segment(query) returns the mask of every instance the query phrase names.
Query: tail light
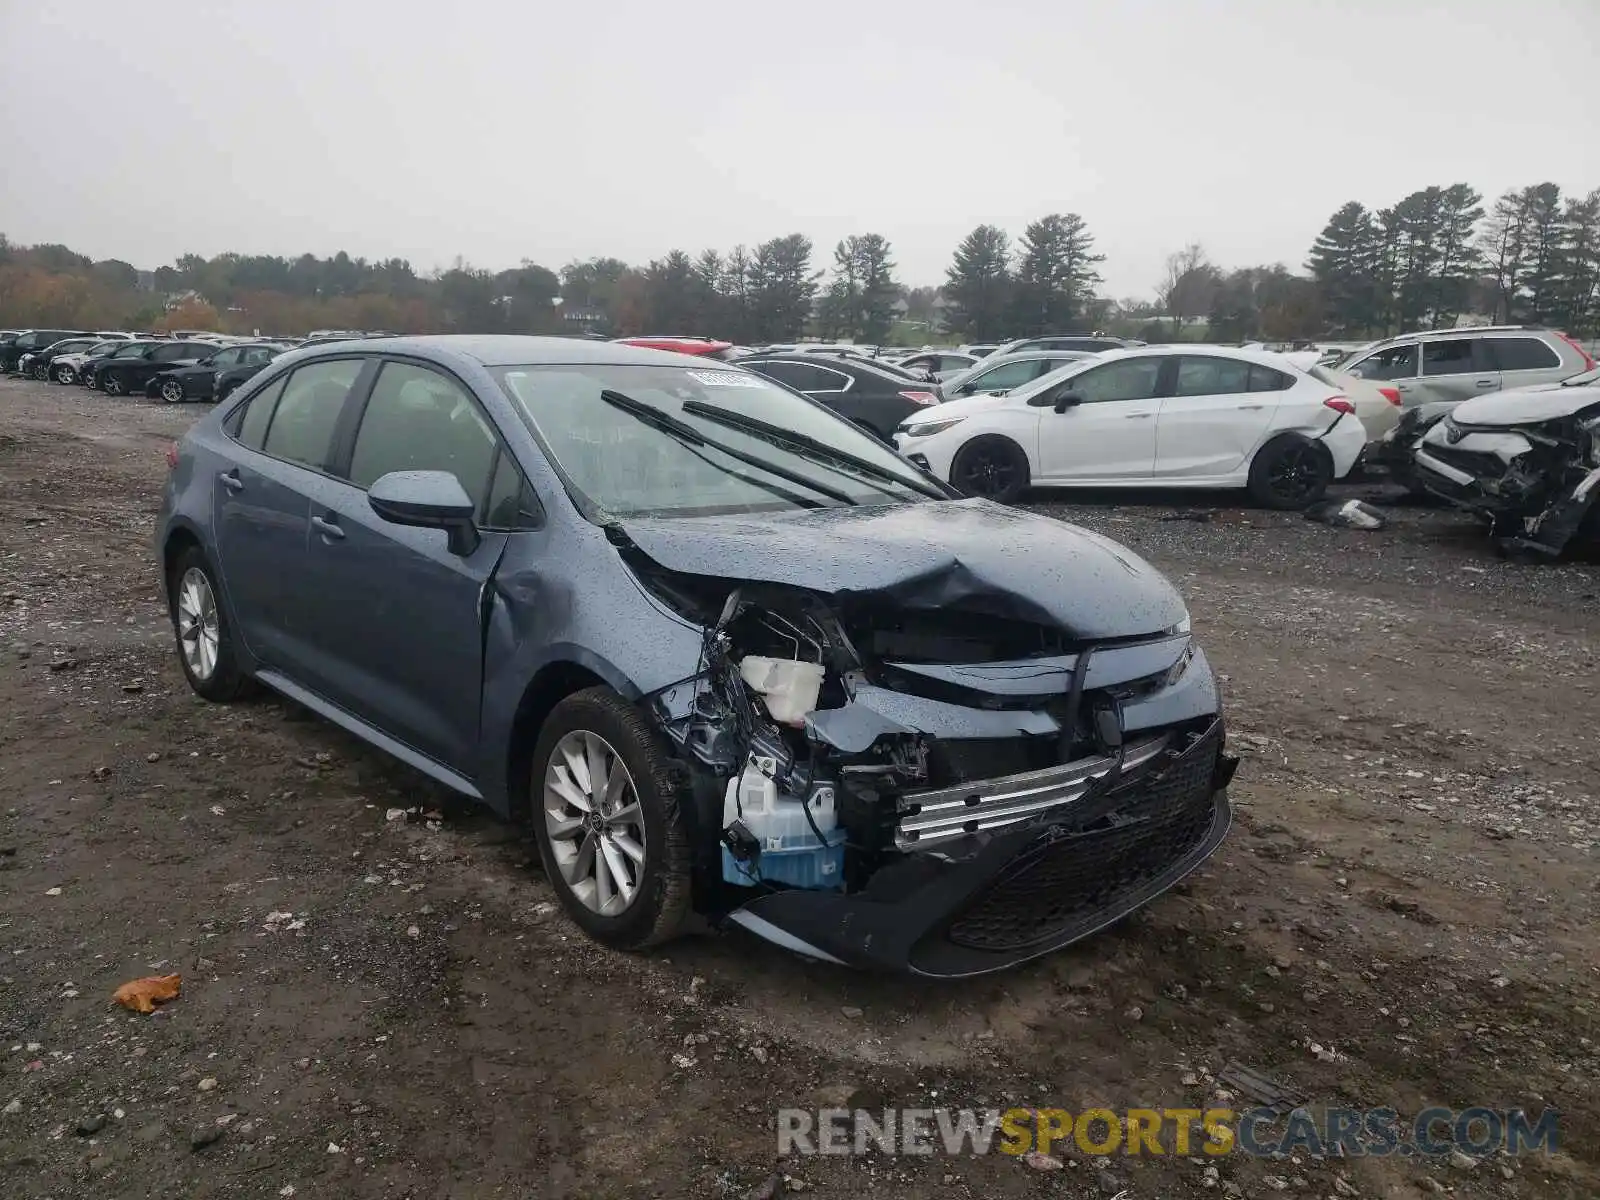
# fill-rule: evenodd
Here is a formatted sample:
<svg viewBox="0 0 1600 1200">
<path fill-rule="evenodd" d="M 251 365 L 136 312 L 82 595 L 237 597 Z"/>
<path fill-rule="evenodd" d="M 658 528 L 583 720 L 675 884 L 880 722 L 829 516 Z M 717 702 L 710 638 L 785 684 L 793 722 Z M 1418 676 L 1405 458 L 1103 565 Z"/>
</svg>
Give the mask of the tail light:
<svg viewBox="0 0 1600 1200">
<path fill-rule="evenodd" d="M 175 442 L 169 444 L 165 452 L 165 457 L 169 470 L 175 470 L 179 463 L 178 444 Z"/>
<path fill-rule="evenodd" d="M 1356 410 L 1352 402 L 1347 398 L 1341 395 L 1327 398 L 1323 402 L 1324 406 L 1346 415 L 1354 415 Z"/>
<path fill-rule="evenodd" d="M 1581 355 L 1585 363 L 1585 370 L 1593 370 L 1597 365 L 1595 360 L 1583 347 L 1567 334 L 1559 331 L 1556 335 L 1559 337 Z"/>
<path fill-rule="evenodd" d="M 911 390 L 909 391 L 899 391 L 899 395 L 912 402 L 921 405 L 933 405 L 939 402 L 938 396 L 932 392 Z"/>
<path fill-rule="evenodd" d="M 1401 395 L 1398 389 L 1387 387 L 1379 387 L 1378 390 L 1391 405 L 1396 406 L 1401 406 L 1402 402 Z"/>
</svg>

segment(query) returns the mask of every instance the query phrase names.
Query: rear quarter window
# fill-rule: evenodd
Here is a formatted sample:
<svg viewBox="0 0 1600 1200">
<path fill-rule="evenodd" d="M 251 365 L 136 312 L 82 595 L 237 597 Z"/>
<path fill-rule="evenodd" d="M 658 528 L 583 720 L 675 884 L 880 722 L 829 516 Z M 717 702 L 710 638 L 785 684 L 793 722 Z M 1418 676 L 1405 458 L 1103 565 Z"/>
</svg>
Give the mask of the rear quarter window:
<svg viewBox="0 0 1600 1200">
<path fill-rule="evenodd" d="M 1529 337 L 1488 338 L 1490 353 L 1501 371 L 1534 370 L 1551 370 L 1561 367 L 1561 359 L 1557 352 L 1541 339 Z"/>
</svg>

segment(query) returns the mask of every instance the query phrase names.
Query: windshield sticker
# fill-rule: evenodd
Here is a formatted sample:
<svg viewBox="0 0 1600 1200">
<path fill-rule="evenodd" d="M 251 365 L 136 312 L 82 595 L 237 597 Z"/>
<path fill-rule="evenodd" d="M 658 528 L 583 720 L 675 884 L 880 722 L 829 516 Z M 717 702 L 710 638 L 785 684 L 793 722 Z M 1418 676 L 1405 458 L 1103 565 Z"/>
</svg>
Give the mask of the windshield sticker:
<svg viewBox="0 0 1600 1200">
<path fill-rule="evenodd" d="M 753 374 L 736 371 L 690 370 L 685 373 L 692 379 L 706 387 L 728 387 L 761 389 L 766 387 L 765 382 Z"/>
</svg>

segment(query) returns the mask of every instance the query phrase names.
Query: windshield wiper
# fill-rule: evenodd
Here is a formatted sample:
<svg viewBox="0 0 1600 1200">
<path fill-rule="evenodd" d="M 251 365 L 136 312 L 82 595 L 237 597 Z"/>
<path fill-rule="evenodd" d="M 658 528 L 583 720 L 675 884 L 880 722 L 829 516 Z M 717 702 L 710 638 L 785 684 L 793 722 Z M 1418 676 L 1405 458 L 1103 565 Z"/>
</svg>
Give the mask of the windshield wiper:
<svg viewBox="0 0 1600 1200">
<path fill-rule="evenodd" d="M 644 423 L 691 447 L 709 447 L 747 464 L 768 472 L 787 481 L 813 490 L 841 504 L 854 506 L 858 503 L 849 493 L 744 452 L 707 437 L 692 426 L 659 409 L 611 389 L 602 389 L 598 395 L 602 401 L 629 414 Z"/>
<path fill-rule="evenodd" d="M 683 411 L 729 427 L 755 433 L 810 452 L 807 456 L 828 465 L 824 459 L 833 459 L 871 477 L 897 484 L 904 488 L 941 500 L 948 498 L 941 490 L 925 481 L 907 477 L 806 435 L 736 412 L 690 399 L 682 404 Z"/>
</svg>

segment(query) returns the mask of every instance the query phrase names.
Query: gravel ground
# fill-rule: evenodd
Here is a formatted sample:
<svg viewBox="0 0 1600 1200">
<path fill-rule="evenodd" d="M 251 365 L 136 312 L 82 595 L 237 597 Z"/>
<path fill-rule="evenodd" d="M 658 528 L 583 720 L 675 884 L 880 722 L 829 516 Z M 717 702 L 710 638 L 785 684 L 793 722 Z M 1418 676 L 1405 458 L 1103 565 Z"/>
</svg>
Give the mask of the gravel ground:
<svg viewBox="0 0 1600 1200">
<path fill-rule="evenodd" d="M 426 1197 L 763 1195 L 771 1186 L 827 1196 L 1429 1197 L 1600 1195 L 1595 1044 L 1596 616 L 1600 569 L 1591 564 L 1518 565 L 1498 560 L 1475 525 L 1446 511 L 1395 506 L 1390 528 L 1366 534 L 1242 508 L 1230 497 L 1038 497 L 1038 508 L 1124 540 L 1170 573 L 1189 599 L 1197 635 L 1223 679 L 1240 766 L 1235 830 L 1204 871 L 1119 928 L 1013 974 L 950 985 L 870 977 L 803 963 L 738 935 L 700 937 L 642 958 L 600 952 L 563 921 L 527 840 L 285 701 L 207 706 L 185 687 L 159 607 L 148 547 L 166 446 L 197 412 L 6 380 L 0 394 L 0 1196 Z M 1217 1077 L 1231 1061 L 1257 1068 L 1315 1105 L 1560 1107 L 1564 1151 L 1520 1160 L 1088 1158 L 1073 1149 L 1050 1171 L 1005 1156 L 774 1160 L 776 1107 L 984 1104 L 1176 1107 L 1230 1101 Z M 136 975 L 181 972 L 182 996 L 148 1017 L 111 1006 L 113 988 Z"/>
</svg>

